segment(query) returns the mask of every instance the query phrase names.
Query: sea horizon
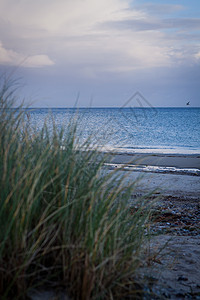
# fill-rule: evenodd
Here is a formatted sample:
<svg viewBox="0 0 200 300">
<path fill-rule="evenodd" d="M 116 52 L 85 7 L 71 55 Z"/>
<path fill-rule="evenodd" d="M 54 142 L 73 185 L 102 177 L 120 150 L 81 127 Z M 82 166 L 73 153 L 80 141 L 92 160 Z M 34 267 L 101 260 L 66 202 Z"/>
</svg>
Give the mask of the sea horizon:
<svg viewBox="0 0 200 300">
<path fill-rule="evenodd" d="M 123 153 L 162 153 L 186 155 L 193 154 L 200 154 L 200 141 L 199 130 L 200 108 L 188 107 L 162 107 L 158 108 L 150 107 L 107 107 L 61 108 L 27 108 L 30 115 L 30 120 L 31 124 L 39 129 L 47 118 L 50 112 L 53 117 L 58 128 L 65 127 L 75 116 L 78 121 L 78 132 L 81 136 L 82 140 L 86 139 L 93 135 L 94 144 L 100 147 L 106 147 L 106 151 L 115 151 Z M 51 127 L 51 122 L 49 119 L 48 126 Z"/>
<path fill-rule="evenodd" d="M 79 106 L 67 106 L 57 107 L 51 106 L 53 107 L 48 106 L 44 107 L 34 106 L 26 107 L 21 107 L 28 110 L 31 109 L 131 109 L 129 108 L 134 109 L 200 109 L 200 106 L 173 106 L 175 107 L 169 106 L 154 106 L 150 107 L 146 106 L 138 107 L 140 106 L 125 106 L 127 107 L 121 106 Z M 13 108 L 17 108 L 19 107 L 15 107 Z"/>
</svg>

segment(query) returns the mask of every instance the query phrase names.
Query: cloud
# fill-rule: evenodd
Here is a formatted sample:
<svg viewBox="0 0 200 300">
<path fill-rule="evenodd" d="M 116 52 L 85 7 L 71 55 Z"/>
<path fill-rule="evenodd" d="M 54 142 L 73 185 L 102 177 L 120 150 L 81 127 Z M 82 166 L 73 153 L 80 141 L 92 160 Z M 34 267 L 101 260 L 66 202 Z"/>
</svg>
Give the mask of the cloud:
<svg viewBox="0 0 200 300">
<path fill-rule="evenodd" d="M 4 48 L 1 42 L 0 43 L 0 64 L 5 65 L 9 65 L 25 67 L 31 67 L 33 68 L 38 67 L 49 66 L 54 64 L 52 60 L 46 55 L 35 55 L 27 57 L 26 58 L 23 54 L 15 52 L 16 51 L 6 49 Z"/>
<path fill-rule="evenodd" d="M 161 4 L 155 3 L 157 4 L 151 3 L 147 3 L 139 5 L 138 5 L 135 7 L 139 10 L 144 11 L 149 14 L 154 15 L 162 15 L 171 14 L 185 9 L 183 5 L 171 4 Z"/>
<path fill-rule="evenodd" d="M 27 59 L 25 59 L 24 64 L 25 67 L 41 67 L 54 65 L 54 63 L 47 55 L 41 54 L 39 55 L 35 55 L 27 57 Z"/>
<path fill-rule="evenodd" d="M 77 69 L 82 76 L 94 77 L 103 72 L 127 72 L 141 68 L 146 68 L 170 66 L 175 62 L 184 64 L 191 61 L 198 51 L 195 43 L 195 48 L 192 38 L 189 46 L 187 36 L 190 32 L 198 29 L 200 24 L 199 19 L 187 18 L 160 18 L 160 14 L 174 12 L 182 10 L 184 6 L 176 5 L 151 4 L 140 6 L 135 6 L 128 0 L 56 0 L 34 0 L 0 0 L 0 32 L 3 45 L 0 46 L 1 56 L 1 63 L 15 64 L 24 61 L 24 67 L 44 67 L 53 65 L 58 68 L 70 69 L 72 74 Z M 53 62 L 50 57 L 54 58 Z"/>
<path fill-rule="evenodd" d="M 178 19 L 172 18 L 164 19 L 148 18 L 145 18 L 141 19 L 129 19 L 117 21 L 110 21 L 107 23 L 105 23 L 101 26 L 115 28 L 119 30 L 125 30 L 129 29 L 135 31 L 150 31 L 155 30 L 172 29 L 177 30 L 175 29 L 180 29 L 189 31 L 194 30 L 200 30 L 200 18 L 192 19 L 194 18 L 183 18 L 181 19 L 177 18 Z"/>
<path fill-rule="evenodd" d="M 4 17 L 6 13 L 6 21 L 22 29 L 21 35 L 27 38 L 27 33 L 31 33 L 32 37 L 40 32 L 40 36 L 56 35 L 60 36 L 65 35 L 74 35 L 86 32 L 97 22 L 102 22 L 111 19 L 115 19 L 119 17 L 119 15 L 123 15 L 123 10 L 128 9 L 128 0 L 103 0 L 99 1 L 95 0 L 76 0 L 72 1 L 68 0 L 59 0 L 55 1 L 49 0 L 43 0 L 42 2 L 38 0 L 33 1 L 29 0 L 22 0 L 17 2 L 14 0 L 2 0 L 0 4 L 0 15 L 5 21 Z"/>
</svg>

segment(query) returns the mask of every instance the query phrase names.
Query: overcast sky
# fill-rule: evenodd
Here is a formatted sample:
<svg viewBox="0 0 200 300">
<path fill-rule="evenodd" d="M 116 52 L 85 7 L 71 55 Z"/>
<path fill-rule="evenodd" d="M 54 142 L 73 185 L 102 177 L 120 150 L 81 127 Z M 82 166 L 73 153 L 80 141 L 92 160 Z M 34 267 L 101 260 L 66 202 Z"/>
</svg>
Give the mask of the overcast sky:
<svg viewBox="0 0 200 300">
<path fill-rule="evenodd" d="M 190 99 L 191 106 L 200 106 L 200 0 L 194 0 L 137 0 L 133 1 L 125 0 L 7 0 L 0 0 L 0 64 L 1 72 L 14 72 L 14 76 L 21 79 L 23 87 L 20 92 L 27 100 L 34 102 L 33 106 L 40 107 L 65 107 L 74 106 L 79 93 L 78 106 L 90 106 L 94 107 L 105 106 L 123 106 L 132 95 L 138 91 L 145 97 L 152 106 L 185 106 Z"/>
</svg>

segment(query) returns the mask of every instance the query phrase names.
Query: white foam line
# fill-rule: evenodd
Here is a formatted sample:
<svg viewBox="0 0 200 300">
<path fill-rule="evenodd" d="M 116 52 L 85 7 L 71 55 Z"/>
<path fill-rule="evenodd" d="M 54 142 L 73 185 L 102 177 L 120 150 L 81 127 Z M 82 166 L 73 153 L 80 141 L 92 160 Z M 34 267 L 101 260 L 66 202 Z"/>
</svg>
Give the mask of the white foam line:
<svg viewBox="0 0 200 300">
<path fill-rule="evenodd" d="M 119 164 L 105 163 L 104 165 L 110 168 L 110 169 L 114 169 L 118 168 L 123 170 L 132 171 L 146 172 L 161 173 L 167 173 L 178 174 L 187 175 L 200 176 L 200 169 L 186 168 L 183 169 L 174 167 L 169 167 L 153 166 L 149 166 L 129 165 Z"/>
</svg>

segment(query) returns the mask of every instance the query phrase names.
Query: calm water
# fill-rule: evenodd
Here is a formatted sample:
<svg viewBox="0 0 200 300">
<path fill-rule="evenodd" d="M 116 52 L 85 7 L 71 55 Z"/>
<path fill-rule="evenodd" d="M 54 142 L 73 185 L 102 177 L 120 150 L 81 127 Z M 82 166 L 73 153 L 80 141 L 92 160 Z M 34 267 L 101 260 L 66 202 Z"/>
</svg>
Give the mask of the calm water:
<svg viewBox="0 0 200 300">
<path fill-rule="evenodd" d="M 78 111 L 71 108 L 60 109 L 52 108 L 51 112 L 58 127 L 66 127 L 71 118 L 78 117 L 78 132 L 81 133 L 82 139 L 92 136 L 95 143 L 102 145 L 106 145 L 107 149 L 118 148 L 118 150 L 125 152 L 153 152 L 176 153 L 186 153 L 184 154 L 200 153 L 200 108 L 187 108 L 82 108 Z M 29 110 L 31 123 L 38 128 L 40 128 L 49 114 L 49 109 L 39 109 Z M 47 123 L 50 125 L 50 121 Z"/>
</svg>

